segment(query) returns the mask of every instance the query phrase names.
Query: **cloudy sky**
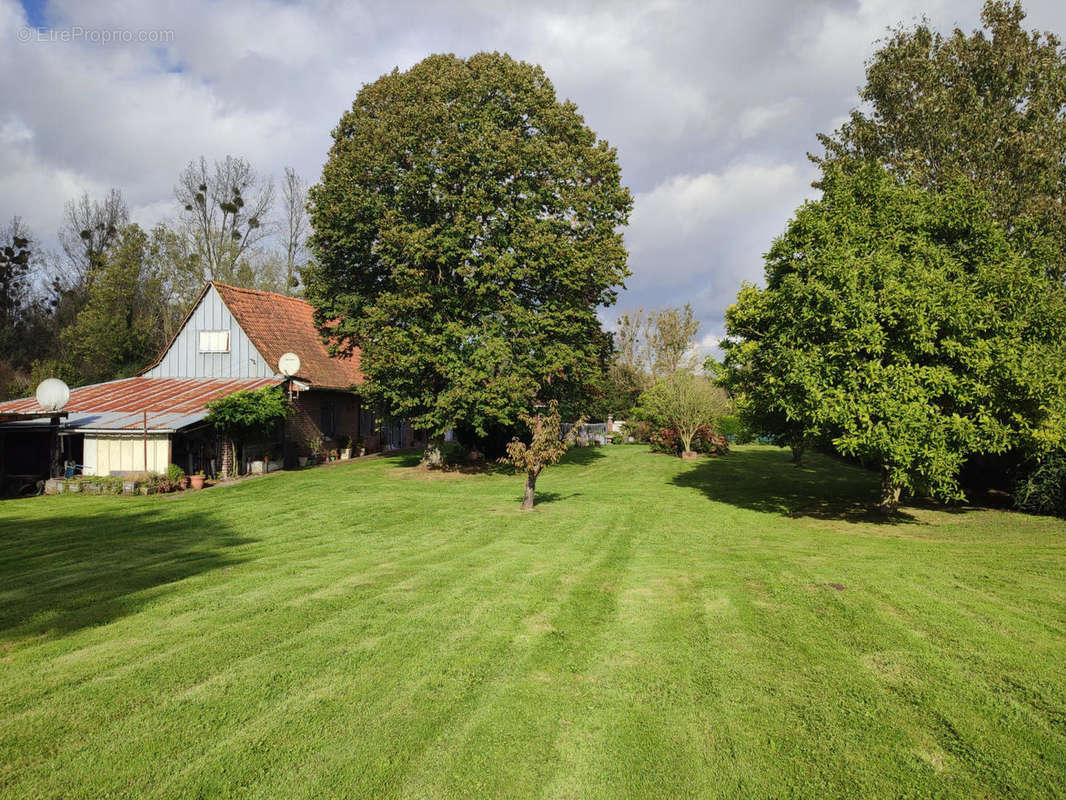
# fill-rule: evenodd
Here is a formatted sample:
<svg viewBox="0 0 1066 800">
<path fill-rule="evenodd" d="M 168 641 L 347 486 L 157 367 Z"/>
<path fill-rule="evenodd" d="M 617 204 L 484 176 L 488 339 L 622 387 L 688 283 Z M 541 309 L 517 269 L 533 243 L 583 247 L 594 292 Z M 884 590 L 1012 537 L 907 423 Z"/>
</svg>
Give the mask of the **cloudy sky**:
<svg viewBox="0 0 1066 800">
<path fill-rule="evenodd" d="M 813 194 L 807 151 L 817 149 L 816 132 L 833 130 L 856 102 L 864 64 L 887 27 L 926 15 L 942 29 L 976 27 L 981 0 L 756 0 L 557 2 L 489 1 L 274 2 L 263 0 L 144 2 L 0 0 L 0 221 L 18 214 L 41 240 L 54 238 L 65 201 L 85 190 L 99 196 L 112 186 L 124 191 L 136 220 L 148 225 L 176 214 L 172 187 L 181 168 L 195 156 L 243 155 L 261 171 L 278 177 L 286 164 L 315 181 L 330 143 L 330 131 L 362 85 L 397 66 L 403 70 L 430 53 L 498 50 L 543 66 L 560 96 L 575 101 L 592 129 L 618 148 L 625 180 L 637 199 L 627 236 L 632 274 L 620 307 L 693 303 L 708 347 L 721 332 L 722 313 L 743 280 L 761 278 L 761 255 L 798 205 Z M 1066 34 L 1066 4 L 1060 0 L 1028 0 L 1028 26 Z"/>
</svg>

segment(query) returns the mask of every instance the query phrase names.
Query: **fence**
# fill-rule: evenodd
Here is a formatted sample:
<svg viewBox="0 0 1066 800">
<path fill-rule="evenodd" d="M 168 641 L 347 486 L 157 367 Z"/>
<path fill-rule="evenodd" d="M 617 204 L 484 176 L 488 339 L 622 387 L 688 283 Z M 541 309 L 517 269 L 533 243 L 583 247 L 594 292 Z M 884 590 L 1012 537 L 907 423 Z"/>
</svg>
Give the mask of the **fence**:
<svg viewBox="0 0 1066 800">
<path fill-rule="evenodd" d="M 607 423 L 586 423 L 578 428 L 575 438 L 602 445 L 607 443 Z M 564 436 L 573 428 L 572 424 L 565 423 L 561 425 L 561 432 Z"/>
</svg>

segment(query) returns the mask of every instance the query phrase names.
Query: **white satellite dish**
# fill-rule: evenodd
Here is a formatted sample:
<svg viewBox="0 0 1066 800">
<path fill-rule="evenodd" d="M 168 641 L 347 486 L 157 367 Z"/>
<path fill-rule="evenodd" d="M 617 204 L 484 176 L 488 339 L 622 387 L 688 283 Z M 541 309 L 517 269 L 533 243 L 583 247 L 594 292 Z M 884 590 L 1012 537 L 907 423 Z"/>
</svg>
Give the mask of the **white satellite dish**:
<svg viewBox="0 0 1066 800">
<path fill-rule="evenodd" d="M 36 399 L 43 410 L 59 412 L 70 399 L 70 388 L 62 381 L 56 378 L 48 378 L 41 382 L 36 389 Z"/>
<path fill-rule="evenodd" d="M 287 352 L 280 357 L 278 363 L 279 372 L 285 376 L 290 377 L 298 373 L 301 365 L 299 357 L 295 353 Z"/>
</svg>

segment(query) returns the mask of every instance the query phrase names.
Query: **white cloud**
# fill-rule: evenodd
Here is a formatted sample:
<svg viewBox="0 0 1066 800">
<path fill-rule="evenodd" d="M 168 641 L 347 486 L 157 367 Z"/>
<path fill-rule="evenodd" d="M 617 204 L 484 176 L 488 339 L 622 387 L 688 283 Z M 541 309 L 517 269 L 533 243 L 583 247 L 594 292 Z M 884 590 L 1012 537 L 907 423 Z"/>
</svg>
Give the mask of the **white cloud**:
<svg viewBox="0 0 1066 800">
<path fill-rule="evenodd" d="M 65 201 L 84 189 L 99 195 L 113 185 L 126 192 L 134 218 L 147 224 L 174 214 L 172 188 L 184 163 L 199 156 L 244 155 L 260 170 L 278 176 L 286 164 L 315 181 L 331 144 L 330 132 L 361 86 L 396 66 L 406 68 L 429 53 L 499 50 L 543 66 L 561 96 L 575 101 L 591 127 L 617 147 L 625 178 L 637 202 L 628 234 L 633 274 L 622 304 L 653 306 L 692 301 L 708 335 L 720 335 L 722 313 L 742 280 L 761 276 L 762 254 L 810 189 L 813 172 L 805 153 L 818 147 L 815 133 L 836 128 L 856 101 L 864 63 L 887 28 L 926 13 L 943 28 L 975 26 L 980 3 L 970 0 L 767 0 L 747 4 L 677 0 L 530 4 L 514 0 L 384 1 L 189 0 L 185 3 L 59 0 L 48 3 L 43 16 L 56 29 L 71 28 L 173 31 L 167 44 L 17 41 L 27 15 L 15 0 L 0 1 L 0 221 L 18 213 L 41 238 L 54 235 Z M 1028 0 L 1029 26 L 1066 32 L 1066 4 L 1053 0 Z"/>
</svg>

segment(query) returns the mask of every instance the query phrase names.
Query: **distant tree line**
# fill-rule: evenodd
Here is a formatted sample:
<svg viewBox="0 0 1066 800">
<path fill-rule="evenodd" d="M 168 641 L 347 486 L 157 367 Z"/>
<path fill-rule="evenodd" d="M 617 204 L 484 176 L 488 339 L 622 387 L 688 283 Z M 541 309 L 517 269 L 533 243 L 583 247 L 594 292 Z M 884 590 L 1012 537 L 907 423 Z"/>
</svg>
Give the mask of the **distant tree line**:
<svg viewBox="0 0 1066 800">
<path fill-rule="evenodd" d="M 186 311 L 206 281 L 217 280 L 239 286 L 291 293 L 302 292 L 301 274 L 307 262 L 306 183 L 290 168 L 285 169 L 279 204 L 273 184 L 256 173 L 244 159 L 228 156 L 212 164 L 202 157 L 189 163 L 177 179 L 175 217 L 146 230 L 131 220 L 126 199 L 116 188 L 100 199 L 84 193 L 66 203 L 56 249 L 46 249 L 18 216 L 0 230 L 0 399 L 27 396 L 44 377 L 57 376 L 74 386 L 129 376 L 149 364 L 175 333 Z"/>
</svg>

